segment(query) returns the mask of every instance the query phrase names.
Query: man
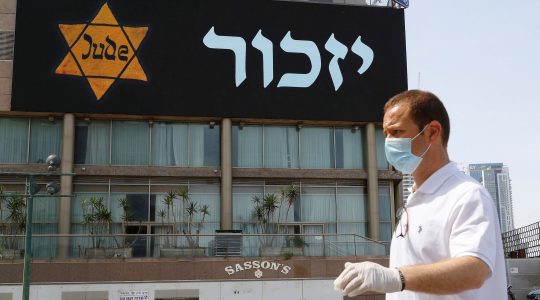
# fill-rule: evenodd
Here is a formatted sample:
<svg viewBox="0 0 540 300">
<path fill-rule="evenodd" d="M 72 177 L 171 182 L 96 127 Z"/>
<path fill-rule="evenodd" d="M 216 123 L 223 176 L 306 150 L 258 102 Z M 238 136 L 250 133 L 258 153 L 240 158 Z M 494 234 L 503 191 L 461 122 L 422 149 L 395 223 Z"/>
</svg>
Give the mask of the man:
<svg viewBox="0 0 540 300">
<path fill-rule="evenodd" d="M 415 177 L 412 192 L 401 210 L 391 244 L 389 268 L 370 262 L 356 263 L 346 263 L 345 269 L 334 282 L 336 289 L 343 289 L 343 294 L 352 297 L 368 291 L 387 293 L 386 299 L 506 299 L 506 277 L 501 234 L 496 210 L 493 202 L 486 190 L 473 179 L 459 171 L 449 159 L 447 150 L 450 128 L 447 112 L 440 100 L 431 93 L 412 89 L 397 95 L 388 101 L 384 108 L 383 130 L 386 136 L 385 147 L 387 159 L 397 170 Z"/>
</svg>

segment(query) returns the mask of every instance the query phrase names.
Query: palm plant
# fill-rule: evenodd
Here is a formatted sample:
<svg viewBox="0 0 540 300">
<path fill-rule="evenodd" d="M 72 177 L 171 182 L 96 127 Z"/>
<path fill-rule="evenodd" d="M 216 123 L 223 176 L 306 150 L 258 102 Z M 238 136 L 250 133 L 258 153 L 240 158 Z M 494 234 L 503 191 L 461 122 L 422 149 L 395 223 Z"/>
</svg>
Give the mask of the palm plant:
<svg viewBox="0 0 540 300">
<path fill-rule="evenodd" d="M 19 237 L 14 236 L 24 234 L 26 227 L 26 198 L 22 195 L 7 193 L 4 186 L 0 185 L 0 250 L 7 249 L 15 250 L 20 249 L 22 239 Z"/>
<path fill-rule="evenodd" d="M 196 235 L 197 233 L 196 240 L 196 244 L 198 247 L 199 243 L 199 239 L 200 237 L 199 235 L 203 225 L 204 225 L 205 219 L 206 216 L 210 215 L 209 209 L 209 205 L 203 205 L 203 206 L 199 208 L 200 218 L 201 221 L 197 224 L 197 228 Z"/>
<path fill-rule="evenodd" d="M 7 248 L 11 249 L 15 249 L 19 248 L 18 238 L 12 236 L 14 235 L 24 234 L 26 227 L 26 198 L 21 195 L 10 195 L 5 198 L 6 206 L 7 212 L 8 210 L 6 229 L 6 234 L 11 236 L 6 238 L 6 244 Z"/>
<path fill-rule="evenodd" d="M 178 196 L 182 203 L 182 219 L 184 223 L 185 223 L 185 221 L 189 216 L 187 208 L 189 205 L 190 199 L 189 190 L 187 186 L 180 186 L 176 193 L 177 197 Z M 183 225 L 182 227 L 186 226 L 186 224 L 182 224 Z M 186 230 L 182 229 L 182 233 Z"/>
<path fill-rule="evenodd" d="M 183 232 L 186 236 L 188 243 L 189 247 L 194 248 L 195 246 L 195 241 L 193 237 L 192 235 L 191 237 L 193 225 L 193 219 L 195 215 L 198 211 L 196 202 L 193 202 L 189 201 L 186 206 L 185 209 L 185 214 L 187 218 L 187 222 L 186 227 L 183 231 Z"/>
<path fill-rule="evenodd" d="M 170 224 L 171 220 L 171 210 L 172 212 L 175 225 L 176 224 L 175 220 L 174 205 L 174 200 L 176 197 L 176 196 L 175 192 L 171 191 L 169 191 L 166 195 L 164 199 L 162 200 L 163 204 L 167 207 L 167 220 Z M 170 233 L 174 233 L 174 228 L 173 226 L 172 232 L 167 232 L 168 234 Z"/>
<path fill-rule="evenodd" d="M 119 207 L 122 208 L 123 213 L 122 213 L 121 217 L 122 221 L 122 232 L 124 235 L 127 231 L 127 226 L 129 222 L 133 220 L 133 214 L 130 207 L 127 197 L 123 197 L 118 200 Z M 122 238 L 122 243 L 118 243 L 118 242 L 115 237 L 118 248 L 125 247 L 132 247 L 138 239 L 138 234 L 140 234 L 141 228 L 141 223 L 139 220 L 139 224 L 137 234 L 136 232 L 137 237 L 130 242 L 127 242 L 125 238 L 126 237 Z"/>
<path fill-rule="evenodd" d="M 110 233 L 110 226 L 112 222 L 112 213 L 104 203 L 104 199 L 101 197 L 98 198 L 94 196 L 89 199 L 82 199 L 81 204 L 83 212 L 83 222 L 82 222 L 86 229 L 88 229 L 91 236 L 92 246 L 94 248 L 100 248 L 104 245 L 103 235 Z"/>
<path fill-rule="evenodd" d="M 257 233 L 264 234 L 273 234 L 277 233 L 277 228 L 276 223 L 274 219 L 276 209 L 280 209 L 280 201 L 276 194 L 268 194 L 262 197 L 257 196 L 253 196 L 252 201 L 255 205 L 252 211 L 252 217 L 256 223 L 256 227 Z M 272 245 L 274 240 L 275 236 L 270 236 L 266 235 L 261 238 L 262 246 L 268 246 Z M 280 214 L 278 214 L 278 218 L 277 223 L 279 223 Z"/>
<path fill-rule="evenodd" d="M 160 217 L 162 226 L 164 229 L 165 225 L 164 220 L 165 220 L 165 216 L 167 215 L 164 209 L 162 209 L 158 211 L 158 217 Z M 170 247 L 170 242 L 168 234 L 166 237 L 165 243 L 165 247 L 168 248 Z"/>
<path fill-rule="evenodd" d="M 295 184 L 291 184 L 281 190 L 281 197 L 286 200 L 288 205 L 287 208 L 285 216 L 285 223 L 287 223 L 290 209 L 294 204 L 300 192 L 298 186 L 294 185 Z M 287 234 L 288 232 L 288 228 L 290 227 L 287 227 Z"/>
<path fill-rule="evenodd" d="M 181 226 L 180 227 L 181 232 L 185 235 L 190 248 L 195 248 L 199 246 L 199 234 L 205 220 L 205 217 L 210 214 L 208 205 L 198 206 L 196 202 L 191 201 L 188 186 L 180 186 L 177 191 L 169 191 L 163 200 L 163 204 L 167 207 L 167 213 L 163 210 L 157 213 L 162 219 L 162 225 L 164 225 L 165 214 L 168 222 L 171 222 L 171 212 L 172 210 L 173 234 L 177 232 L 179 220 L 177 220 L 174 208 L 174 199 L 180 199 L 182 206 Z M 194 222 L 195 216 L 199 213 L 201 222 L 196 223 Z M 166 248 L 170 247 L 170 243 L 167 235 Z M 177 244 L 174 242 L 173 246 Z"/>
</svg>

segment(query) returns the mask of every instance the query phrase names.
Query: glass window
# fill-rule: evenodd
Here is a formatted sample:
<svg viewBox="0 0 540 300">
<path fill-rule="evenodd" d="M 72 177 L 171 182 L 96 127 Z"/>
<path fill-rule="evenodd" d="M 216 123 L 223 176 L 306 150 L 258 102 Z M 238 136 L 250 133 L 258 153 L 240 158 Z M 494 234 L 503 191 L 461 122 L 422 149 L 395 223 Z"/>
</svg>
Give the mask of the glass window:
<svg viewBox="0 0 540 300">
<path fill-rule="evenodd" d="M 379 207 L 379 222 L 380 226 L 379 231 L 379 240 L 384 241 L 390 241 L 392 238 L 392 231 L 391 208 L 392 210 L 390 187 L 387 182 L 380 182 L 378 187 Z"/>
<path fill-rule="evenodd" d="M 244 229 L 242 227 L 243 223 L 253 223 L 252 213 L 254 205 L 253 201 L 253 197 L 257 196 L 262 198 L 264 191 L 263 186 L 233 186 L 233 221 L 235 229 Z"/>
<path fill-rule="evenodd" d="M 388 170 L 389 166 L 388 162 L 386 158 L 385 149 L 385 137 L 382 128 L 376 128 L 375 132 L 376 146 L 377 166 L 379 170 Z"/>
<path fill-rule="evenodd" d="M 264 191 L 264 187 L 262 186 L 233 186 L 233 228 L 237 230 L 242 230 L 242 232 L 252 234 L 263 233 L 263 229 L 257 227 L 253 218 L 253 209 L 255 206 L 253 200 L 254 195 L 263 198 Z M 259 255 L 261 239 L 256 236 L 251 236 L 249 237 L 244 237 L 243 240 L 242 255 L 247 256 L 255 256 Z"/>
<path fill-rule="evenodd" d="M 335 128 L 336 148 L 336 168 L 353 169 L 361 169 L 364 167 L 363 160 L 364 154 L 363 156 L 362 130 L 343 128 Z"/>
<path fill-rule="evenodd" d="M 148 165 L 149 155 L 149 129 L 148 123 L 137 121 L 113 121 L 112 126 L 112 165 Z"/>
<path fill-rule="evenodd" d="M 301 206 L 301 221 L 306 222 L 323 223 L 327 224 L 327 233 L 335 232 L 336 213 L 335 188 L 333 187 L 302 187 Z"/>
<path fill-rule="evenodd" d="M 233 126 L 232 139 L 233 137 L 233 167 L 261 168 L 263 155 L 262 150 L 262 126 L 241 126 Z"/>
<path fill-rule="evenodd" d="M 301 190 L 301 202 L 300 200 L 301 218 L 302 222 L 313 223 L 311 224 L 303 226 L 303 233 L 310 234 L 336 233 L 336 208 L 335 187 L 303 187 Z M 304 249 L 306 255 L 313 256 L 321 256 L 324 252 L 324 246 L 316 236 L 305 236 L 305 240 L 309 245 L 308 249 Z"/>
<path fill-rule="evenodd" d="M 155 197 L 151 199 L 148 193 L 148 185 L 111 185 L 110 206 L 113 221 L 116 223 L 120 223 L 125 220 L 126 214 L 120 204 L 122 199 L 127 200 L 129 220 L 132 221 L 140 221 L 144 222 L 149 221 L 154 221 L 153 216 L 155 216 L 155 212 L 151 210 L 150 200 L 155 203 Z M 155 209 L 155 205 L 151 206 Z"/>
<path fill-rule="evenodd" d="M 334 149 L 333 128 L 323 127 L 305 127 L 300 130 L 300 167 L 303 168 L 321 169 L 334 168 Z"/>
<path fill-rule="evenodd" d="M 367 232 L 368 217 L 367 195 L 365 187 L 338 187 L 337 201 L 338 233 L 349 233 L 366 236 Z"/>
<path fill-rule="evenodd" d="M 109 163 L 110 133 L 110 121 L 92 121 L 90 122 L 84 121 L 82 122 L 78 122 L 75 126 L 75 139 L 74 164 L 78 164 L 105 165 Z"/>
<path fill-rule="evenodd" d="M 30 147 L 30 163 L 45 163 L 46 159 L 49 155 L 54 154 L 61 156 L 60 150 L 60 146 L 62 142 L 62 121 L 58 120 L 49 121 L 48 119 L 32 119 L 31 122 Z"/>
<path fill-rule="evenodd" d="M 275 126 L 264 126 L 264 167 L 271 168 L 298 168 L 298 132 L 295 127 Z"/>
<path fill-rule="evenodd" d="M 189 163 L 191 167 L 214 166 L 219 166 L 220 162 L 220 127 L 216 125 L 212 127 L 205 124 L 189 124 L 189 143 L 190 147 L 189 154 L 190 152 Z"/>
<path fill-rule="evenodd" d="M 285 198 L 285 195 L 282 196 L 282 191 L 288 187 L 284 185 L 265 185 L 265 194 L 273 194 L 277 196 L 280 202 L 279 207 L 274 214 L 274 221 L 282 223 L 296 222 L 300 221 L 300 210 L 299 201 L 300 197 L 299 193 L 294 199 L 293 202 L 289 203 L 289 199 Z M 291 232 L 292 227 L 289 227 L 285 232 Z M 298 187 L 298 185 L 295 186 Z"/>
<path fill-rule="evenodd" d="M 160 122 L 155 122 L 152 126 L 152 147 L 151 151 L 152 155 L 152 160 L 150 164 L 160 166 L 188 166 L 188 124 L 175 124 Z"/>
<path fill-rule="evenodd" d="M 207 234 L 214 235 L 216 230 L 220 229 L 220 188 L 219 184 L 191 184 L 189 187 L 189 191 L 191 196 L 191 200 L 195 203 L 198 211 L 193 220 L 196 224 L 194 232 L 197 232 L 201 234 Z M 210 247 L 214 237 L 212 236 L 201 236 L 199 239 L 199 243 L 201 247 Z M 201 210 L 206 205 L 208 214 L 204 214 Z"/>
<path fill-rule="evenodd" d="M 7 163 L 22 164 L 27 162 L 28 131 L 28 119 L 24 118 L 0 118 L 0 163 Z"/>
</svg>

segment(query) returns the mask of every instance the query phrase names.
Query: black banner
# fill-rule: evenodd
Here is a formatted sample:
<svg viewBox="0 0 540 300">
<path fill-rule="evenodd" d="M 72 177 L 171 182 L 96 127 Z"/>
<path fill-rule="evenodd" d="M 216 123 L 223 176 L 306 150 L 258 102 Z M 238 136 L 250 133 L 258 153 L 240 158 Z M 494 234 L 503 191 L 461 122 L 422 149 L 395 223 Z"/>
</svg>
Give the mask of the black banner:
<svg viewBox="0 0 540 300">
<path fill-rule="evenodd" d="M 286 119 L 363 121 L 382 121 L 382 105 L 393 95 L 407 89 L 404 17 L 403 10 L 380 7 L 368 7 L 261 0 L 112 0 L 108 1 L 58 0 L 54 1 L 27 0 L 18 1 L 12 98 L 12 111 L 99 113 L 215 117 L 237 117 Z"/>
</svg>

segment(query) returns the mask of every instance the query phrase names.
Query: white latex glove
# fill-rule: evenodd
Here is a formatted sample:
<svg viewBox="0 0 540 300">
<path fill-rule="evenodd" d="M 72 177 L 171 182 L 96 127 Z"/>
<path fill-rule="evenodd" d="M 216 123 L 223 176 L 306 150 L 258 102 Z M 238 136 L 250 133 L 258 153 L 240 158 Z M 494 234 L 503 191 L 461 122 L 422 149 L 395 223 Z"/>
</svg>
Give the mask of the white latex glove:
<svg viewBox="0 0 540 300">
<path fill-rule="evenodd" d="M 370 262 L 354 263 L 346 262 L 344 270 L 337 278 L 334 282 L 334 288 L 337 290 L 343 290 L 343 296 L 353 297 L 364 293 L 368 291 L 372 291 L 384 293 L 391 293 L 401 291 L 402 285 L 398 270 L 384 267 L 378 264 Z"/>
</svg>

